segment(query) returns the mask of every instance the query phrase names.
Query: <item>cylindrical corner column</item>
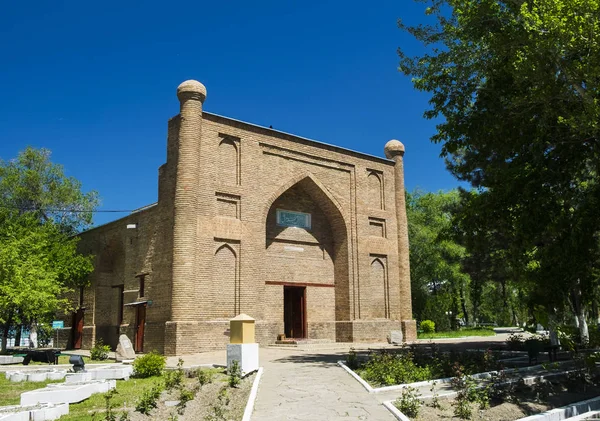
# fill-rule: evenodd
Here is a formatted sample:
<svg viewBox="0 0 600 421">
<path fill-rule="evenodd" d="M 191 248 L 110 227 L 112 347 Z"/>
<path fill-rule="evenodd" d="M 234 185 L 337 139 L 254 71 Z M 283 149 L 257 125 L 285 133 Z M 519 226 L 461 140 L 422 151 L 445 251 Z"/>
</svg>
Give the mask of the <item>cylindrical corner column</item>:
<svg viewBox="0 0 600 421">
<path fill-rule="evenodd" d="M 206 97 L 206 88 L 199 81 L 189 80 L 179 85 L 177 89 L 177 95 L 180 102 L 180 122 L 178 142 L 177 167 L 175 185 L 174 209 L 173 246 L 172 279 L 172 321 L 183 321 L 193 316 L 197 305 L 194 301 L 196 284 L 195 278 L 197 247 L 197 223 L 198 193 L 200 166 L 200 149 L 203 117 L 202 112 L 203 103 Z"/>
<path fill-rule="evenodd" d="M 390 140 L 385 146 L 385 154 L 388 159 L 392 159 L 395 163 L 394 170 L 394 181 L 398 247 L 398 262 L 400 289 L 400 313 L 404 331 L 406 323 L 413 324 L 412 319 L 411 285 L 410 276 L 410 267 L 409 244 L 406 205 L 404 181 L 403 156 L 405 152 L 405 148 L 403 144 L 397 140 Z M 405 332 L 404 335 L 405 340 L 411 340 L 412 332 Z"/>
</svg>

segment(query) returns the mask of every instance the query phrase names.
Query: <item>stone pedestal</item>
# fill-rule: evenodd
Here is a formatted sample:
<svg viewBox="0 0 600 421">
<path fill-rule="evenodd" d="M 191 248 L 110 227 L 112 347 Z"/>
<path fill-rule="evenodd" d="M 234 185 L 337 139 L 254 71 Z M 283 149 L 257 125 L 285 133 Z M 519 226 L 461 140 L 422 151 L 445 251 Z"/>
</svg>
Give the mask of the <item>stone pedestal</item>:
<svg viewBox="0 0 600 421">
<path fill-rule="evenodd" d="M 259 345 L 255 341 L 255 320 L 251 317 L 245 314 L 241 314 L 230 320 L 230 344 L 227 345 L 227 367 L 229 372 L 234 361 L 238 362 L 243 376 L 259 369 Z"/>
<path fill-rule="evenodd" d="M 243 376 L 259 369 L 259 345 L 256 343 L 246 343 L 244 344 L 227 344 L 227 367 L 229 371 L 234 361 L 238 361 Z"/>
</svg>

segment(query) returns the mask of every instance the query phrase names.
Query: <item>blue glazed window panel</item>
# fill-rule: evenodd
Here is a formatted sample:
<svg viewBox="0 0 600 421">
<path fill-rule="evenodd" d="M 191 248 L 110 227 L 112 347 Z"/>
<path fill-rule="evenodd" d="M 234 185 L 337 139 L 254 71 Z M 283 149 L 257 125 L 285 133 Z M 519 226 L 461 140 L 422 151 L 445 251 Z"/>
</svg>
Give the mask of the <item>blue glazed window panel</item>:
<svg viewBox="0 0 600 421">
<path fill-rule="evenodd" d="M 297 227 L 307 229 L 311 229 L 311 215 L 307 213 L 277 209 L 277 225 L 287 227 Z"/>
</svg>

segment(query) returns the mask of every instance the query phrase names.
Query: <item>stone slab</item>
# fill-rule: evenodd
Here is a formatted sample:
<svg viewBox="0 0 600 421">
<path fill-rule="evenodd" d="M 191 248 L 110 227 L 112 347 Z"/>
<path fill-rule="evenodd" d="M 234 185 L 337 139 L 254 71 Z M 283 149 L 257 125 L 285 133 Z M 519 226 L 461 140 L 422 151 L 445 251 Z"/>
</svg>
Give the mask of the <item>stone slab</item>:
<svg viewBox="0 0 600 421">
<path fill-rule="evenodd" d="M 403 340 L 403 334 L 401 330 L 394 330 L 390 331 L 389 343 L 394 344 L 402 344 Z"/>
<path fill-rule="evenodd" d="M 46 369 L 42 370 L 16 370 L 6 371 L 5 374 L 6 379 L 12 382 L 20 382 L 25 381 L 38 382 L 42 382 L 48 380 L 59 380 L 63 379 L 66 375 L 66 370 L 51 370 Z"/>
<path fill-rule="evenodd" d="M 116 353 L 116 360 L 118 361 L 135 359 L 135 352 L 133 348 L 132 344 L 129 338 L 125 334 L 121 334 L 119 338 L 119 342 L 117 346 Z"/>
<path fill-rule="evenodd" d="M 25 358 L 21 357 L 17 357 L 10 355 L 0 355 L 0 365 L 17 364 L 21 364 Z"/>
<path fill-rule="evenodd" d="M 98 393 L 104 393 L 116 387 L 116 382 L 114 381 L 100 381 L 88 383 L 73 383 L 69 384 L 65 383 L 54 384 L 50 384 L 45 388 L 25 392 L 21 394 L 21 406 L 32 405 L 36 405 L 42 403 L 51 403 L 55 404 L 62 403 L 75 403 L 80 402 L 88 398 L 93 394 Z"/>
<path fill-rule="evenodd" d="M 60 417 L 69 413 L 69 404 L 65 403 L 66 404 L 50 405 L 44 406 L 40 408 L 39 406 L 34 407 L 12 406 L 0 407 L 0 420 L 5 421 L 39 421 L 56 420 L 60 418 Z"/>
<path fill-rule="evenodd" d="M 99 380 L 128 380 L 133 372 L 133 367 L 129 365 L 121 365 L 110 367 L 94 368 L 85 372 L 67 374 L 65 381 L 67 383 L 74 383 L 87 382 Z"/>
</svg>

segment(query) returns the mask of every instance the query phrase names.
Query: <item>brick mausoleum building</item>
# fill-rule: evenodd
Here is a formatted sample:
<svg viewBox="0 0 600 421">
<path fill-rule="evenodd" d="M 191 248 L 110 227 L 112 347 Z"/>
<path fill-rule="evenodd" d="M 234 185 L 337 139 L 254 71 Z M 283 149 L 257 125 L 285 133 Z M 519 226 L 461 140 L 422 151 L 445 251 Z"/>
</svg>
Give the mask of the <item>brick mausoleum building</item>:
<svg viewBox="0 0 600 421">
<path fill-rule="evenodd" d="M 417 337 L 411 307 L 408 243 L 403 174 L 403 145 L 394 139 L 385 145 L 386 160 L 202 111 L 207 90 L 199 81 L 185 81 L 177 89 L 181 113 L 168 121 L 167 162 L 159 168 L 158 202 L 138 210 L 128 216 L 81 234 L 81 251 L 97 256 L 90 286 L 76 295 L 80 310 L 65 319 L 65 328 L 59 335 L 63 346 L 89 348 L 97 338 L 115 347 L 120 332 L 129 335 L 137 351 L 156 350 L 167 355 L 184 354 L 225 347 L 228 342 L 229 319 L 243 312 L 255 318 L 257 339 L 262 345 L 275 342 L 278 336 L 346 342 L 385 341 L 393 330 L 403 330 L 405 340 Z"/>
</svg>

